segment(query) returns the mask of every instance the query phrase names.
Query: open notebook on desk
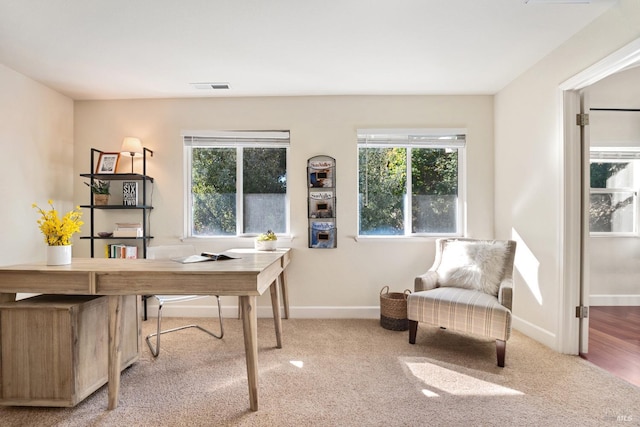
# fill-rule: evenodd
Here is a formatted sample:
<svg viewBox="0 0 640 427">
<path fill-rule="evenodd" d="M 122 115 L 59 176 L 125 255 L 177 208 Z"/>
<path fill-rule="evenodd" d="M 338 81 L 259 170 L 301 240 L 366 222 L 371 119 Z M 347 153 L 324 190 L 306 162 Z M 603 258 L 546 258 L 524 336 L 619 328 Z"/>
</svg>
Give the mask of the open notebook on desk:
<svg viewBox="0 0 640 427">
<path fill-rule="evenodd" d="M 191 263 L 211 261 L 234 259 L 239 258 L 237 257 L 228 255 L 223 253 L 219 254 L 208 252 L 203 252 L 199 255 L 192 255 L 183 257 L 173 258 L 171 260 L 182 263 Z"/>
</svg>

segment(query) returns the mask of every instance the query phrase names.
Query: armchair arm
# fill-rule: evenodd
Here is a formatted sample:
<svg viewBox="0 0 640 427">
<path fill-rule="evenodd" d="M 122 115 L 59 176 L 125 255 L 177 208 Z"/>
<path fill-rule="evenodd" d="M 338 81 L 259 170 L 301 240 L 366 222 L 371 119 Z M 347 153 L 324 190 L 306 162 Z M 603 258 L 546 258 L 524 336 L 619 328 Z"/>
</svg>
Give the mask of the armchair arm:
<svg viewBox="0 0 640 427">
<path fill-rule="evenodd" d="M 414 287 L 415 292 L 427 290 L 434 289 L 438 287 L 437 280 L 438 282 L 438 274 L 434 271 L 430 270 L 425 273 L 415 278 Z"/>
<path fill-rule="evenodd" d="M 500 304 L 501 304 L 510 310 L 512 310 L 513 286 L 513 282 L 511 278 L 503 280 L 500 285 L 498 293 L 498 300 Z"/>
</svg>

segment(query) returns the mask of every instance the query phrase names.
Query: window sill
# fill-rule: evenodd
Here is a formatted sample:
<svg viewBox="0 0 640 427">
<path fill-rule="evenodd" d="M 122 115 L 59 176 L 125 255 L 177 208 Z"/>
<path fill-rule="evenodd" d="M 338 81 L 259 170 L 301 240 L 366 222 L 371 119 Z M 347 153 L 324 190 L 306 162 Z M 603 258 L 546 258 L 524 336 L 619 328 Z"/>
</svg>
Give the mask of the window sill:
<svg viewBox="0 0 640 427">
<path fill-rule="evenodd" d="M 184 237 L 180 240 L 183 242 L 193 242 L 218 241 L 232 242 L 233 244 L 237 244 L 243 246 L 248 245 L 252 245 L 257 236 L 192 236 L 190 237 Z M 295 236 L 291 235 L 284 236 L 278 236 L 277 241 L 281 243 L 288 244 L 294 240 Z"/>
<path fill-rule="evenodd" d="M 382 241 L 387 242 L 391 242 L 395 241 L 404 243 L 411 242 L 417 243 L 432 242 L 440 238 L 450 238 L 463 237 L 461 236 L 449 235 L 433 236 L 420 235 L 416 236 L 347 236 L 351 238 L 356 242 L 378 242 Z"/>
<path fill-rule="evenodd" d="M 639 233 L 590 233 L 589 237 L 594 238 L 636 238 L 640 237 Z"/>
</svg>

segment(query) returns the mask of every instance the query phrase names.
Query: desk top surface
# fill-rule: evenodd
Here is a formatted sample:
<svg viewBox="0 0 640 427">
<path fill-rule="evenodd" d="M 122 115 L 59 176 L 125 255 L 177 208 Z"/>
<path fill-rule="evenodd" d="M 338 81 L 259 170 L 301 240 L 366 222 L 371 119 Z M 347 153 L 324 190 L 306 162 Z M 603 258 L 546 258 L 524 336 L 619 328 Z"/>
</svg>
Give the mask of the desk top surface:
<svg viewBox="0 0 640 427">
<path fill-rule="evenodd" d="M 0 292 L 25 292 L 87 294 L 153 294 L 162 292 L 182 295 L 188 287 L 189 293 L 208 294 L 214 290 L 227 295 L 261 294 L 287 265 L 290 254 L 289 249 L 284 248 L 274 251 L 262 251 L 235 249 L 223 252 L 239 258 L 233 259 L 183 264 L 172 260 L 142 259 L 73 258 L 71 264 L 59 266 L 47 266 L 44 262 L 0 267 Z M 184 278 L 187 282 L 181 281 L 178 277 Z"/>
<path fill-rule="evenodd" d="M 272 251 L 258 251 L 247 249 L 234 249 L 223 252 L 238 258 L 225 260 L 197 262 L 185 264 L 167 259 L 124 259 L 102 258 L 73 258 L 71 264 L 58 266 L 48 266 L 44 262 L 13 265 L 0 267 L 0 274 L 7 271 L 26 271 L 54 273 L 59 272 L 90 272 L 101 273 L 124 272 L 168 272 L 180 274 L 199 273 L 203 274 L 221 272 L 225 273 L 242 272 L 259 272 L 275 261 L 288 254 L 289 248 L 285 248 Z"/>
</svg>

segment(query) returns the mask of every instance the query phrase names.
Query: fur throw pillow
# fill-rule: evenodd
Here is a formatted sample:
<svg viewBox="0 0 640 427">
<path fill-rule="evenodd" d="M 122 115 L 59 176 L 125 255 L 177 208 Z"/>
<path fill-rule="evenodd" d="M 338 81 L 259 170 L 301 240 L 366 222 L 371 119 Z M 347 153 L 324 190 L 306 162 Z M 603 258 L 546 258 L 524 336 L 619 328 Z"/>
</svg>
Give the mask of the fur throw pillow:
<svg viewBox="0 0 640 427">
<path fill-rule="evenodd" d="M 497 296 L 501 280 L 504 274 L 504 264 L 507 248 L 506 242 L 488 241 L 471 242 L 467 241 L 446 242 L 442 255 L 441 262 L 437 269 L 440 286 L 451 287 L 456 287 L 479 290 L 491 295 Z"/>
</svg>

